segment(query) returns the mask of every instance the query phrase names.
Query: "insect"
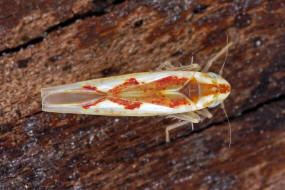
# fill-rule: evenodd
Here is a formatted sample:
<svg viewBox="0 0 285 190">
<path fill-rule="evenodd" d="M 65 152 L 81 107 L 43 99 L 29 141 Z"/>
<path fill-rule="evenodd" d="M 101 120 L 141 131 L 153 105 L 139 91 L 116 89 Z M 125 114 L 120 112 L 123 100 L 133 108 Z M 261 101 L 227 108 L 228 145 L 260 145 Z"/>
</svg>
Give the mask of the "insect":
<svg viewBox="0 0 285 190">
<path fill-rule="evenodd" d="M 212 73 L 208 71 L 212 64 L 223 54 L 224 54 L 233 43 L 228 43 L 225 47 L 210 60 L 202 70 L 198 64 L 193 63 L 193 58 L 191 64 L 187 66 L 174 67 L 171 63 L 166 62 L 160 67 L 160 71 L 152 72 L 137 73 L 85 81 L 71 84 L 47 88 L 43 88 L 41 92 L 42 100 L 42 110 L 49 112 L 84 114 L 115 116 L 165 116 L 178 119 L 180 121 L 165 128 L 166 135 L 166 142 L 170 142 L 169 131 L 179 127 L 188 123 L 197 123 L 201 121 L 201 117 L 211 118 L 212 114 L 207 109 L 223 103 L 230 93 L 231 87 L 229 83 L 221 76 L 225 61 L 219 74 Z"/>
</svg>

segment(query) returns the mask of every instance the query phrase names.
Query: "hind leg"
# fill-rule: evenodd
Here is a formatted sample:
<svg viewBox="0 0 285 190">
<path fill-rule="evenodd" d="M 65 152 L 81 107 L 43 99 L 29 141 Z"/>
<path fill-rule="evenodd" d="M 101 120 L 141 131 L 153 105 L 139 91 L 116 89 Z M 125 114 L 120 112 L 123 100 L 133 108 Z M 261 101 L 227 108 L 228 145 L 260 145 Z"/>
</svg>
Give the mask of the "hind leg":
<svg viewBox="0 0 285 190">
<path fill-rule="evenodd" d="M 199 65 L 195 63 L 191 63 L 190 65 L 184 66 L 180 65 L 182 66 L 174 66 L 170 61 L 166 61 L 162 63 L 161 64 L 156 70 L 159 71 L 199 71 L 201 69 L 200 65 Z"/>
<path fill-rule="evenodd" d="M 166 138 L 166 142 L 170 142 L 169 131 L 173 130 L 174 129 L 178 128 L 184 125 L 191 123 L 192 127 L 192 130 L 194 130 L 193 122 L 194 123 L 199 123 L 200 119 L 199 115 L 198 115 L 193 112 L 187 112 L 189 113 L 185 113 L 169 115 L 168 117 L 177 119 L 181 120 L 180 122 L 167 126 L 165 130 Z"/>
<path fill-rule="evenodd" d="M 193 123 L 192 123 L 188 121 L 181 121 L 183 122 L 178 122 L 174 124 L 167 126 L 165 130 L 165 138 L 167 139 L 165 139 L 167 143 L 170 142 L 169 131 L 173 130 L 174 129 L 178 128 L 189 123 L 190 123 L 192 124 L 192 128 L 193 130 Z"/>
</svg>

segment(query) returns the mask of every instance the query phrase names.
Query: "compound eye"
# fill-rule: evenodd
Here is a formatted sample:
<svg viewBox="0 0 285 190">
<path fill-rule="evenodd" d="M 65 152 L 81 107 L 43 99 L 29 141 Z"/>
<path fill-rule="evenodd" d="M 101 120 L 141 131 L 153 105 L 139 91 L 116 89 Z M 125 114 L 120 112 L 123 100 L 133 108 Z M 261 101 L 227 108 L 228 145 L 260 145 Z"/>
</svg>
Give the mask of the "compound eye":
<svg viewBox="0 0 285 190">
<path fill-rule="evenodd" d="M 218 75 L 212 72 L 210 72 L 206 73 L 217 79 L 218 77 Z"/>
<path fill-rule="evenodd" d="M 221 101 L 215 101 L 214 103 L 207 107 L 209 108 L 213 108 L 219 105 L 220 103 L 221 105 Z"/>
</svg>

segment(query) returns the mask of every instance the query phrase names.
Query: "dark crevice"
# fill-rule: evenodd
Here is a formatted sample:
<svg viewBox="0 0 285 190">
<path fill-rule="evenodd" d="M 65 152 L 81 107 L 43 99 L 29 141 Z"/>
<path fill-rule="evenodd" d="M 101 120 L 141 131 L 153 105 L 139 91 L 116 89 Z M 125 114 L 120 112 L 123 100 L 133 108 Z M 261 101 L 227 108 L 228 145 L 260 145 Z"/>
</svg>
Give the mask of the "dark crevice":
<svg viewBox="0 0 285 190">
<path fill-rule="evenodd" d="M 17 52 L 21 50 L 26 48 L 31 45 L 34 45 L 41 42 L 42 40 L 43 42 L 43 37 L 39 37 L 32 39 L 29 41 L 23 44 L 13 48 L 8 48 L 1 51 L 0 52 L 0 57 L 4 56 L 5 54 Z"/>
<path fill-rule="evenodd" d="M 115 5 L 123 3 L 125 0 L 114 0 L 113 4 Z"/>
<path fill-rule="evenodd" d="M 98 17 L 106 14 L 110 11 L 106 11 L 109 7 L 117 5 L 122 3 L 126 0 L 115 0 L 111 2 L 113 3 L 108 4 L 105 6 L 101 8 L 93 8 L 93 10 L 91 11 L 89 11 L 83 14 L 75 14 L 73 17 L 66 20 L 48 28 L 48 29 L 43 32 L 41 36 L 34 38 L 23 44 L 19 45 L 16 47 L 4 49 L 5 50 L 0 51 L 0 57 L 1 57 L 6 54 L 10 53 L 14 53 L 33 45 L 37 44 L 43 41 L 43 40 L 48 34 L 57 30 L 61 28 L 69 26 L 76 22 L 78 20 L 82 20 L 95 16 L 97 16 Z M 94 7 L 96 6 L 95 4 Z"/>
<path fill-rule="evenodd" d="M 43 112 L 44 111 L 38 111 L 33 113 L 19 118 L 18 121 L 24 119 L 29 118 L 33 116 L 35 116 Z"/>
<path fill-rule="evenodd" d="M 141 25 L 142 27 L 143 21 L 144 20 L 139 20 L 135 22 L 134 25 L 135 28 L 139 28 Z"/>
<path fill-rule="evenodd" d="M 231 116 L 228 118 L 230 122 L 243 117 L 248 114 L 255 112 L 262 107 L 266 105 L 271 104 L 275 102 L 281 101 L 285 100 L 285 94 L 279 96 L 268 100 L 264 102 L 260 103 L 253 107 L 248 109 L 241 112 L 241 114 L 237 115 Z M 200 133 L 214 126 L 221 125 L 228 123 L 228 121 L 226 118 L 225 120 L 217 122 L 215 122 L 211 123 L 206 126 L 202 128 L 196 129 L 192 132 L 191 133 L 181 137 L 182 138 L 191 135 L 195 133 Z"/>
<path fill-rule="evenodd" d="M 192 12 L 195 14 L 200 14 L 204 12 L 205 12 L 205 10 L 210 6 L 208 5 L 203 5 L 201 4 L 200 6 L 200 4 L 194 8 Z"/>
</svg>

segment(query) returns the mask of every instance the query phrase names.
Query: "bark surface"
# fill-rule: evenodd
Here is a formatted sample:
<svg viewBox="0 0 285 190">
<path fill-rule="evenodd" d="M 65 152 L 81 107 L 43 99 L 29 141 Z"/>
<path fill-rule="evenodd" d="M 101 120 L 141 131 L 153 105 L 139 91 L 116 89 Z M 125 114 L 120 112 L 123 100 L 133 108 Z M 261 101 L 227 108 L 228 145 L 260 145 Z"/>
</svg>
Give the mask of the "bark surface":
<svg viewBox="0 0 285 190">
<path fill-rule="evenodd" d="M 109 0 L 105 1 L 77 0 L 36 1 L 30 0 L 0 1 L 0 189 L 192 189 L 282 189 L 285 185 L 285 24 L 285 3 L 281 0 L 270 1 L 262 0 L 226 1 L 214 0 L 189 0 L 185 1 L 169 0 L 135 0 L 131 1 Z M 160 117 L 112 117 L 46 113 L 41 111 L 40 89 L 42 88 L 102 77 L 153 70 L 165 61 L 186 65 L 191 62 L 191 57 L 202 66 L 225 46 L 227 34 L 234 44 L 230 49 L 223 75 L 232 85 L 232 93 L 225 103 L 232 129 L 232 143 L 229 149 L 229 130 L 227 120 L 220 108 L 212 109 L 213 119 L 206 119 L 192 130 L 190 125 L 171 131 L 171 142 L 166 144 L 164 131 L 166 126 L 176 121 Z M 217 73 L 226 57 L 221 57 L 210 70 Z"/>
</svg>

